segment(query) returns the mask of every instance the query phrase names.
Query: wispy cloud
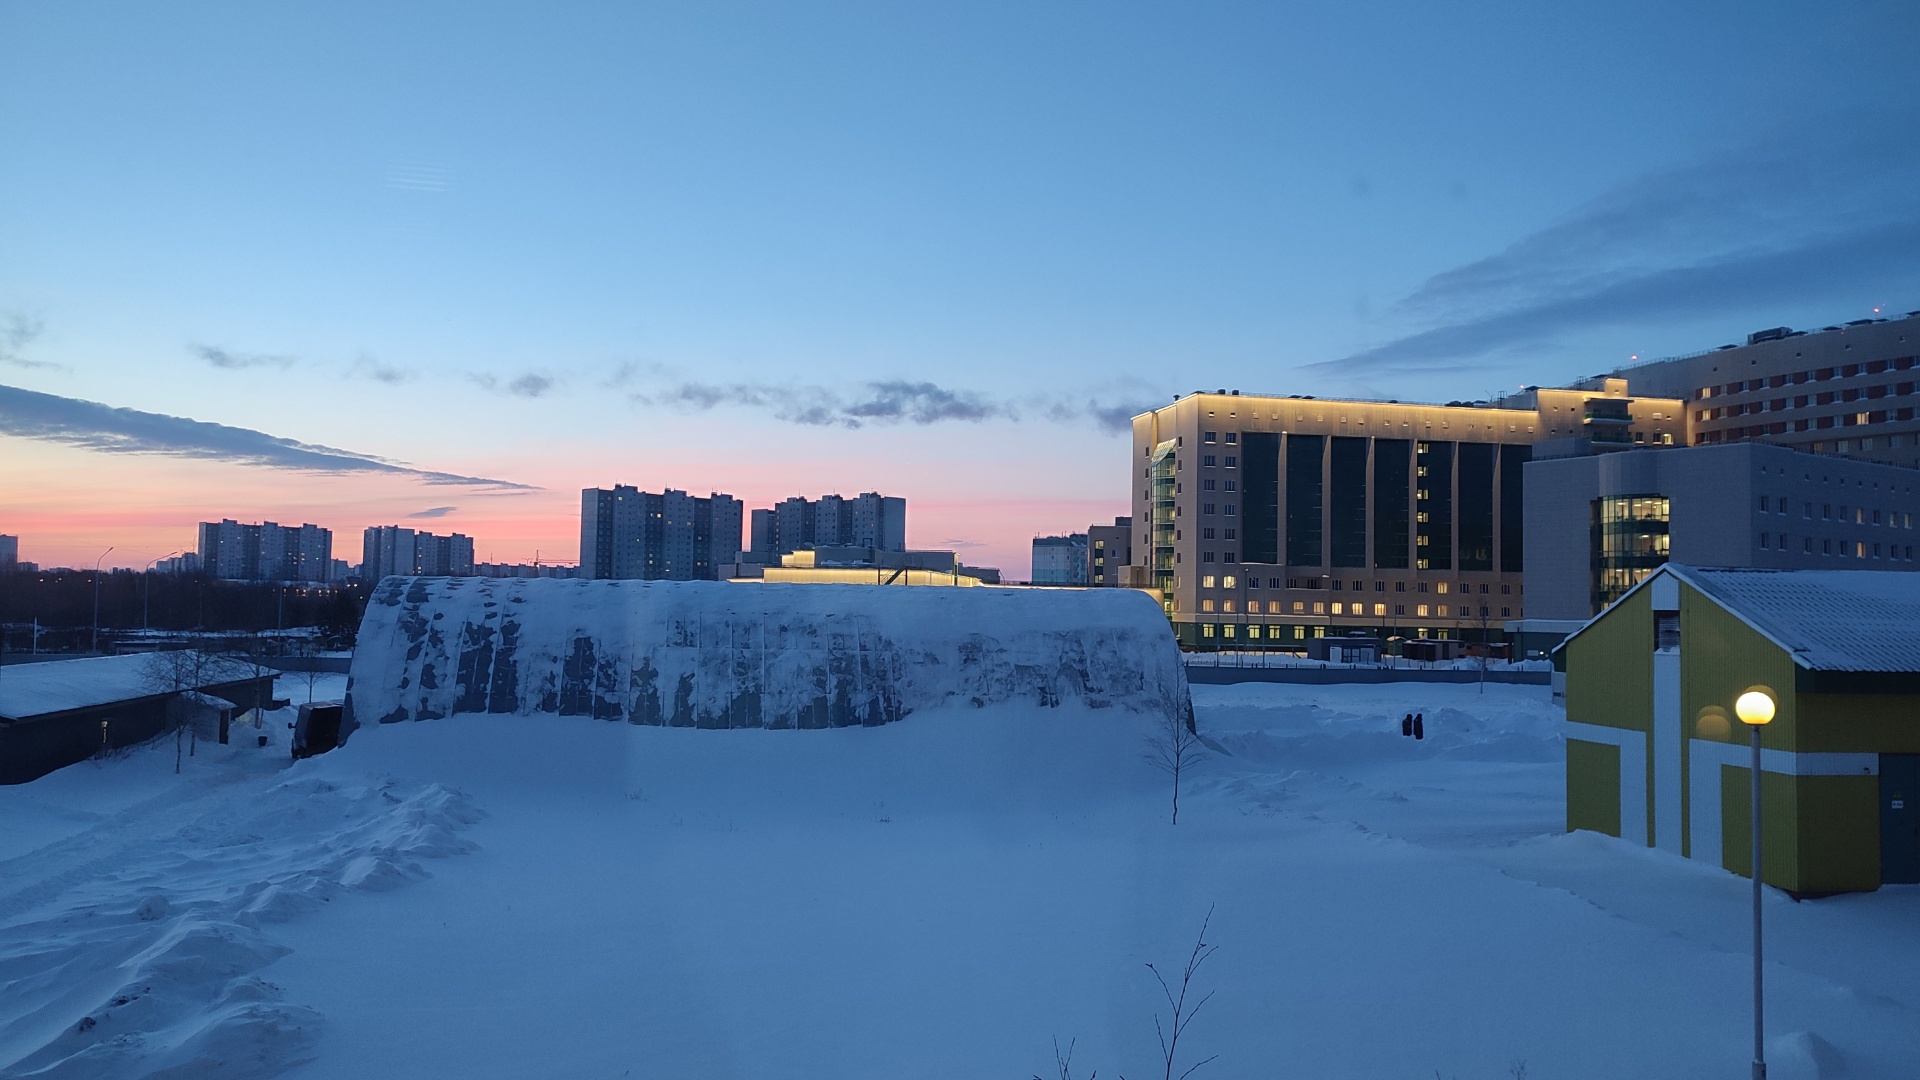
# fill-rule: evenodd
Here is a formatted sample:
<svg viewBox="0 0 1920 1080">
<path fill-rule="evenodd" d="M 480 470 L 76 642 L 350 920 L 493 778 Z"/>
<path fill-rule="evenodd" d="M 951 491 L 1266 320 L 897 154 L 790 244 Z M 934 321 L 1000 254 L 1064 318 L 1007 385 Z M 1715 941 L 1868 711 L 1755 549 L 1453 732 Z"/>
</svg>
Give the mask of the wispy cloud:
<svg viewBox="0 0 1920 1080">
<path fill-rule="evenodd" d="M 857 429 L 870 425 L 910 424 L 924 426 L 953 422 L 1018 421 L 1032 416 L 1054 422 L 1092 422 L 1107 431 L 1130 430 L 1131 419 L 1144 405 L 1053 398 L 1011 399 L 981 392 L 946 387 L 926 380 L 873 380 L 848 390 L 808 384 L 679 381 L 657 388 L 630 392 L 630 400 L 645 406 L 689 408 L 702 411 L 722 407 L 759 409 L 783 421 L 808 426 L 829 426 Z M 622 382 L 633 382 L 634 372 L 622 370 Z"/>
<path fill-rule="evenodd" d="M 0 326 L 0 363 L 25 369 L 52 369 L 67 370 L 64 366 L 52 362 L 30 359 L 23 355 L 23 350 L 44 333 L 44 323 L 41 319 L 16 312 L 6 313 L 4 326 Z"/>
<path fill-rule="evenodd" d="M 429 484 L 482 487 L 518 491 L 539 490 L 531 486 L 493 479 L 419 469 L 404 464 L 346 450 L 280 438 L 259 431 L 124 408 L 0 385 L 0 435 L 57 443 L 101 452 L 154 455 L 229 462 L 242 465 L 327 474 L 380 474 L 413 478 Z"/>
<path fill-rule="evenodd" d="M 412 370 L 384 362 L 368 354 L 362 353 L 349 370 L 349 377 L 367 378 L 389 385 L 397 385 L 408 382 L 417 377 L 417 373 Z"/>
<path fill-rule="evenodd" d="M 448 170 L 446 166 L 435 162 L 413 160 L 392 162 L 389 166 L 386 177 L 387 186 L 395 189 L 428 193 L 442 193 L 448 186 Z"/>
<path fill-rule="evenodd" d="M 439 506 L 405 515 L 410 519 L 431 519 L 445 517 L 455 512 L 458 508 L 454 506 Z"/>
<path fill-rule="evenodd" d="M 1802 137 L 1783 136 L 1631 180 L 1495 254 L 1435 275 L 1387 312 L 1389 321 L 1419 327 L 1373 347 L 1309 367 L 1359 377 L 1466 365 L 1477 358 L 1538 346 L 1570 332 L 1745 311 L 1756 305 L 1880 296 L 1886 288 L 1920 288 L 1920 263 L 1913 238 L 1920 229 L 1920 150 L 1908 140 L 1889 138 L 1884 126 L 1853 125 Z"/>
<path fill-rule="evenodd" d="M 247 353 L 216 346 L 195 343 L 187 346 L 191 353 L 216 368 L 236 370 L 266 367 L 289 368 L 297 359 L 291 355 Z"/>
</svg>

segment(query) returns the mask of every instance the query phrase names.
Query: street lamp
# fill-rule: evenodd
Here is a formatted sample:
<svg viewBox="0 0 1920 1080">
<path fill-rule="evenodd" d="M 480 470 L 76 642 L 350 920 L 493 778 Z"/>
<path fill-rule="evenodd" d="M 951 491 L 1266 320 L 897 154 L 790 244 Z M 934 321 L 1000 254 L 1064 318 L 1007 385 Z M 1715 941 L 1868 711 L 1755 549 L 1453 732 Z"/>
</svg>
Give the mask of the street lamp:
<svg viewBox="0 0 1920 1080">
<path fill-rule="evenodd" d="M 143 632 L 149 629 L 148 617 L 150 596 L 150 582 L 153 571 L 158 562 L 166 559 L 170 559 L 181 554 L 181 551 L 174 551 L 151 561 L 143 575 L 143 615 L 142 628 Z"/>
<path fill-rule="evenodd" d="M 1752 1080 L 1765 1080 L 1763 1002 L 1762 936 L 1761 755 L 1761 729 L 1775 717 L 1775 702 L 1767 692 L 1755 689 L 1741 694 L 1735 702 L 1735 714 L 1751 731 L 1751 864 L 1754 984 L 1754 1054 L 1752 1066 Z"/>
<path fill-rule="evenodd" d="M 111 545 L 96 561 L 96 568 L 94 578 L 94 608 L 92 634 L 90 652 L 98 655 L 97 641 L 98 637 L 100 584 L 99 579 L 101 564 L 105 557 L 114 549 Z"/>
</svg>

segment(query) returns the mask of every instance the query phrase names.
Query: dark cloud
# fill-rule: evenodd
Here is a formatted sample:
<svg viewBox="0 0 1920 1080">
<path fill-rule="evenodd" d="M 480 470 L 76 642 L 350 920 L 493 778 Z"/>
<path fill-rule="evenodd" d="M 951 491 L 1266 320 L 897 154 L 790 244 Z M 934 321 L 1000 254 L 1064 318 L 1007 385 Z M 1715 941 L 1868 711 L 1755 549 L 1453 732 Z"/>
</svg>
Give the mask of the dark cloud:
<svg viewBox="0 0 1920 1080">
<path fill-rule="evenodd" d="M 497 376 L 485 372 L 466 375 L 469 381 L 488 390 L 526 398 L 536 398 L 545 395 L 557 385 L 557 380 L 549 376 L 533 372 L 524 373 L 504 382 Z"/>
<path fill-rule="evenodd" d="M 187 347 L 191 353 L 213 366 L 219 368 L 233 370 L 267 367 L 288 368 L 295 362 L 295 357 L 283 355 L 244 353 L 215 346 L 200 344 L 192 344 Z"/>
<path fill-rule="evenodd" d="M 1884 125 L 1829 125 L 1817 133 L 1791 133 L 1635 179 L 1603 194 L 1562 219 L 1482 259 L 1436 274 L 1390 310 L 1390 320 L 1424 326 L 1380 345 L 1309 367 L 1355 376 L 1465 367 L 1477 358 L 1540 346 L 1563 334 L 1607 326 L 1642 326 L 1661 319 L 1744 313 L 1759 305 L 1881 298 L 1887 288 L 1920 288 L 1920 266 L 1911 237 L 1920 225 L 1920 146 L 1888 136 Z"/>
<path fill-rule="evenodd" d="M 517 396 L 535 398 L 543 395 L 553 387 L 554 381 L 551 377 L 533 373 L 526 373 L 512 380 L 507 386 L 507 391 Z"/>
<path fill-rule="evenodd" d="M 285 439 L 254 430 L 123 408 L 0 385 L 0 435 L 58 443 L 101 452 L 143 454 L 220 461 L 251 466 L 330 474 L 383 474 L 413 478 L 430 484 L 472 486 L 521 491 L 538 490 L 530 486 L 499 480 L 424 470 L 346 450 Z"/>
<path fill-rule="evenodd" d="M 40 319 L 19 313 L 8 313 L 5 317 L 5 325 L 0 327 L 0 364 L 27 369 L 53 369 L 66 370 L 64 366 L 50 362 L 28 359 L 22 354 L 25 348 L 40 337 L 44 330 L 44 322 Z"/>
<path fill-rule="evenodd" d="M 369 378 L 390 385 L 398 385 L 412 380 L 416 375 L 415 371 L 386 363 L 366 354 L 362 354 L 349 371 L 349 376 Z"/>
<path fill-rule="evenodd" d="M 445 517 L 457 510 L 457 506 L 439 506 L 406 515 L 409 519 L 428 519 Z"/>
</svg>

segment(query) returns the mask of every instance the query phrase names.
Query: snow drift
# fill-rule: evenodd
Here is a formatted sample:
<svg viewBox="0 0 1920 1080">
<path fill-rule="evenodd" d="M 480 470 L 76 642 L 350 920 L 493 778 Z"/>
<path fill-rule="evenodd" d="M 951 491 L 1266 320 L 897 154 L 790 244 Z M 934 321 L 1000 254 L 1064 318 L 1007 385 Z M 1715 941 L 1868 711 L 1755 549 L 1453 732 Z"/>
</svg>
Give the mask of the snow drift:
<svg viewBox="0 0 1920 1080">
<path fill-rule="evenodd" d="M 440 718 L 456 713 L 584 715 L 651 726 L 813 728 L 880 725 L 943 703 L 987 705 L 1016 701 L 1052 706 L 1068 701 L 1189 719 L 1192 708 L 1183 666 L 1166 620 L 1151 597 L 1129 590 L 953 589 L 838 585 L 395 577 L 376 586 L 360 630 L 347 693 L 349 725 Z"/>
</svg>

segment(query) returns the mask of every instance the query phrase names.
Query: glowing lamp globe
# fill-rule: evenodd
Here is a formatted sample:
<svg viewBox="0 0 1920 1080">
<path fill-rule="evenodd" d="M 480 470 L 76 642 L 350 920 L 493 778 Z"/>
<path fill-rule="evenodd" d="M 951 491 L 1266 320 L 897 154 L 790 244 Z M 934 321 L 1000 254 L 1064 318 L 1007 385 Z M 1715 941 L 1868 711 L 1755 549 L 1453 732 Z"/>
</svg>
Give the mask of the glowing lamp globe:
<svg viewBox="0 0 1920 1080">
<path fill-rule="evenodd" d="M 1755 690 L 1744 693 L 1735 701 L 1735 713 L 1743 723 L 1754 726 L 1765 725 L 1773 719 L 1775 714 L 1775 703 L 1769 695 L 1762 691 Z"/>
</svg>

